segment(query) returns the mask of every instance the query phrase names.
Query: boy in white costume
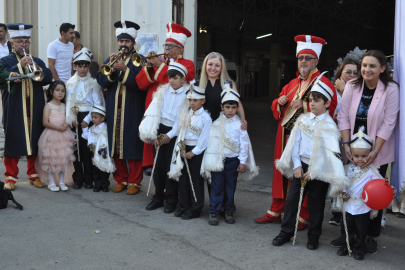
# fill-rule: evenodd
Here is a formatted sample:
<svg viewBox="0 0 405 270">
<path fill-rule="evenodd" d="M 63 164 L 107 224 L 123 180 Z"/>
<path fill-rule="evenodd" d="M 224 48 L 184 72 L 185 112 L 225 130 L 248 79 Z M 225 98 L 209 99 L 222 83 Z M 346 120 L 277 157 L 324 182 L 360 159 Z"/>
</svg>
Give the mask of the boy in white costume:
<svg viewBox="0 0 405 270">
<path fill-rule="evenodd" d="M 311 250 L 317 250 L 319 243 L 319 238 L 322 232 L 322 223 L 324 215 L 325 200 L 330 183 L 331 185 L 331 194 L 335 194 L 342 191 L 348 182 L 344 169 L 340 154 L 339 141 L 340 133 L 335 123 L 327 111 L 334 93 L 321 79 L 322 75 L 315 80 L 309 94 L 309 100 L 311 112 L 301 115 L 296 121 L 285 149 L 280 159 L 276 161 L 276 166 L 279 171 L 288 178 L 293 178 L 290 190 L 287 198 L 284 215 L 280 234 L 271 242 L 275 246 L 280 246 L 289 241 L 294 234 L 295 227 L 301 188 L 301 181 L 308 181 L 305 186 L 304 191 L 304 198 L 308 191 L 309 214 L 310 224 L 308 231 L 308 237 L 307 248 Z"/>
<path fill-rule="evenodd" d="M 139 135 L 141 140 L 155 146 L 155 151 L 159 150 L 154 166 L 153 177 L 155 188 L 155 194 L 153 197 L 152 202 L 147 205 L 146 210 L 153 210 L 165 206 L 164 213 L 168 214 L 175 212 L 178 200 L 178 182 L 169 178 L 168 174 L 178 132 L 179 116 L 183 110 L 187 110 L 189 105 L 186 96 L 184 83 L 187 73 L 187 69 L 182 65 L 176 62 L 171 62 L 169 66 L 167 74 L 169 78 L 169 83 L 158 87 L 156 91 L 153 95 L 153 99 L 145 113 L 142 121 L 139 127 Z M 163 138 L 160 142 L 156 139 L 159 133 Z M 163 204 L 166 200 L 166 206 Z"/>
<path fill-rule="evenodd" d="M 226 223 L 231 224 L 236 223 L 233 215 L 236 210 L 234 202 L 234 196 L 236 189 L 236 184 L 239 176 L 239 180 L 250 180 L 259 174 L 259 168 L 256 166 L 250 140 L 247 131 L 241 129 L 241 124 L 240 119 L 236 116 L 236 112 L 239 106 L 239 94 L 227 86 L 221 93 L 221 107 L 223 111 L 218 118 L 212 125 L 207 148 L 205 152 L 201 169 L 201 174 L 208 178 L 211 183 L 210 205 L 209 210 L 210 215 L 208 222 L 211 225 L 218 225 L 218 214 L 222 206 L 225 211 L 225 219 Z"/>
<path fill-rule="evenodd" d="M 180 208 L 173 212 L 175 216 L 187 220 L 200 216 L 204 203 L 204 179 L 200 173 L 201 166 L 205 150 L 208 144 L 212 120 L 208 112 L 204 110 L 203 105 L 205 102 L 205 89 L 196 86 L 190 85 L 189 89 L 186 93 L 190 108 L 182 111 L 179 117 L 180 121 L 178 125 L 178 134 L 171 162 L 169 174 L 169 178 L 179 181 L 179 190 Z M 182 149 L 180 144 L 184 141 L 185 149 Z M 187 165 L 183 163 L 185 158 L 187 159 Z M 188 173 L 187 166 L 188 164 L 191 180 Z"/>
<path fill-rule="evenodd" d="M 346 211 L 346 221 L 349 239 L 349 243 L 350 247 L 353 251 L 355 260 L 363 260 L 366 249 L 366 237 L 367 237 L 370 218 L 376 218 L 378 211 L 370 209 L 364 202 L 362 198 L 362 192 L 365 185 L 373 179 L 381 179 L 383 178 L 379 173 L 377 169 L 373 163 L 362 169 L 360 168 L 366 163 L 366 159 L 372 148 L 373 141 L 368 135 L 364 134 L 362 129 L 360 128 L 359 132 L 355 134 L 351 137 L 350 145 L 351 151 L 355 164 L 345 165 L 346 174 L 350 180 L 350 184 L 343 191 L 343 197 L 346 204 L 344 211 Z M 341 235 L 343 236 L 344 242 L 337 252 L 337 255 L 342 256 L 348 255 L 349 252 L 347 246 L 343 222 L 341 222 Z M 341 207 L 340 200 L 337 200 L 337 208 Z"/>
<path fill-rule="evenodd" d="M 105 106 L 104 98 L 100 87 L 96 80 L 92 78 L 89 72 L 88 73 L 91 61 L 90 53 L 87 48 L 83 48 L 73 56 L 73 64 L 77 71 L 66 83 L 66 122 L 73 127 L 72 131 L 76 132 L 78 136 L 78 140 L 77 149 L 75 153 L 76 160 L 74 162 L 75 171 L 72 176 L 74 181 L 73 189 L 80 189 L 84 183 L 86 189 L 93 189 L 92 164 L 91 153 L 86 140 L 82 138 L 83 128 L 85 128 L 92 125 L 91 121 L 92 117 L 90 112 L 93 105 L 98 105 Z"/>
<path fill-rule="evenodd" d="M 88 141 L 88 147 L 91 151 L 92 157 L 92 174 L 94 181 L 94 186 L 93 191 L 98 193 L 101 189 L 104 192 L 108 192 L 110 183 L 109 180 L 110 173 L 112 173 L 116 170 L 115 165 L 113 160 L 109 155 L 107 130 L 107 126 L 105 122 L 106 118 L 106 110 L 104 106 L 98 105 L 93 105 L 91 111 L 92 121 L 94 125 L 83 129 L 82 138 Z"/>
</svg>

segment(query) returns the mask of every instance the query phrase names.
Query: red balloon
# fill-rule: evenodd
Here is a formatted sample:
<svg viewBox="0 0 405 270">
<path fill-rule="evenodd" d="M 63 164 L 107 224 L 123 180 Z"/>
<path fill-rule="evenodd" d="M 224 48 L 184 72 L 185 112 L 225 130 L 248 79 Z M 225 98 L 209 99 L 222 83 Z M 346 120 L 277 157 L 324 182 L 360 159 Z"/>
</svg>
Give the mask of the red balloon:
<svg viewBox="0 0 405 270">
<path fill-rule="evenodd" d="M 362 197 L 365 204 L 372 209 L 377 210 L 381 210 L 389 206 L 392 200 L 394 195 L 393 190 L 389 182 L 383 179 L 374 179 L 367 183 L 363 188 Z"/>
</svg>

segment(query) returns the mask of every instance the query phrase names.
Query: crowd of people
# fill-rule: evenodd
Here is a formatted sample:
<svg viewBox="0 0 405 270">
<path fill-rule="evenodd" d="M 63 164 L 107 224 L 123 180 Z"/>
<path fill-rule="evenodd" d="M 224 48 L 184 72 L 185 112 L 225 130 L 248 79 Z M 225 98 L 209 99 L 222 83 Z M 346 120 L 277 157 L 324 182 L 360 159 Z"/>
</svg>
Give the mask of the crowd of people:
<svg viewBox="0 0 405 270">
<path fill-rule="evenodd" d="M 134 65 L 132 58 L 136 55 L 135 42 L 139 25 L 129 21 L 117 21 L 115 25 L 119 54 L 112 52 L 96 75 L 93 54 L 80 43 L 80 35 L 72 24 L 65 23 L 60 26 L 60 37 L 48 45 L 48 68 L 40 58 L 28 56 L 32 25 L 22 24 L 0 25 L 10 36 L 12 42 L 1 43 L 0 73 L 4 113 L 6 188 L 14 191 L 18 177 L 18 162 L 21 156 L 27 156 L 27 173 L 30 183 L 39 188 L 47 186 L 52 192 L 69 190 L 68 185 L 73 183 L 73 189 L 85 188 L 108 193 L 111 172 L 116 185 L 111 190 L 116 193 L 137 194 L 142 187 L 143 168 L 150 167 L 151 181 L 155 188 L 152 200 L 145 208 L 149 211 L 164 208 L 163 212 L 187 220 L 200 217 L 204 203 L 204 185 L 207 181 L 209 200 L 209 225 L 218 225 L 221 212 L 229 225 L 235 223 L 235 207 L 234 196 L 238 180 L 251 180 L 259 174 L 247 130 L 248 124 L 236 85 L 228 75 L 224 58 L 220 53 L 212 52 L 205 57 L 200 79 L 195 83 L 195 64 L 182 56 L 187 39 L 192 34 L 185 27 L 172 23 L 167 24 L 167 38 L 163 46 L 165 56 L 156 57 L 157 52 L 151 51 L 141 66 Z M 371 180 L 385 177 L 389 163 L 394 162 L 395 141 L 393 131 L 396 125 L 399 108 L 399 86 L 388 74 L 386 57 L 381 51 L 369 50 L 358 59 L 345 58 L 339 67 L 333 84 L 317 67 L 325 40 L 316 36 L 300 35 L 295 37 L 298 66 L 297 77 L 285 86 L 271 106 L 275 119 L 279 121 L 275 146 L 271 207 L 264 216 L 255 220 L 256 224 L 281 223 L 281 231 L 272 242 L 274 246 L 280 246 L 294 238 L 297 230 L 308 229 L 308 249 L 317 250 L 322 232 L 325 203 L 328 194 L 333 200 L 333 217 L 330 223 L 342 226 L 342 234 L 330 244 L 340 248 L 336 254 L 343 256 L 353 252 L 355 259 L 364 259 L 364 255 L 377 253 L 377 241 L 383 212 L 370 209 L 361 198 L 363 187 Z M 11 79 L 31 72 L 33 66 L 42 72 L 41 79 L 23 78 Z M 0 31 L 0 42 L 5 38 L 4 31 Z M 65 175 L 72 173 L 72 183 Z M 45 96 L 42 88 L 48 85 Z"/>
</svg>

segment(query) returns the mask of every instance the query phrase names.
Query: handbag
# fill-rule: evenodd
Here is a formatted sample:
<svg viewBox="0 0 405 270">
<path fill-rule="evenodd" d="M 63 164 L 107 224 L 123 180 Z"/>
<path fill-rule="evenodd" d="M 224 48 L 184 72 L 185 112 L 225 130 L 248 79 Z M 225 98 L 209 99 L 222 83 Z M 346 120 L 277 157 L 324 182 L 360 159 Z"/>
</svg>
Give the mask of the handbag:
<svg viewBox="0 0 405 270">
<path fill-rule="evenodd" d="M 11 190 L 4 189 L 4 184 L 1 180 L 0 182 L 0 209 L 3 209 L 7 207 L 8 203 L 9 199 L 10 200 L 15 204 L 17 209 L 23 210 L 23 206 L 17 202 L 16 202 L 12 193 Z"/>
</svg>

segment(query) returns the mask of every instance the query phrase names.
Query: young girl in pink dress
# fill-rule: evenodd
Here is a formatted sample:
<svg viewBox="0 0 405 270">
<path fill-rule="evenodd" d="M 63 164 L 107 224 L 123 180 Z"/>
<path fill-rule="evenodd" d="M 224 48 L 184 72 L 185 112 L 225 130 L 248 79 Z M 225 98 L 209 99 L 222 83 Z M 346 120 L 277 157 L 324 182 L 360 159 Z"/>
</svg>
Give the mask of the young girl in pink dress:
<svg viewBox="0 0 405 270">
<path fill-rule="evenodd" d="M 43 113 L 43 124 L 45 128 L 38 142 L 38 153 L 35 166 L 38 173 L 40 173 L 40 177 L 44 184 L 47 184 L 46 178 L 49 180 L 48 189 L 52 191 L 64 191 L 69 190 L 64 181 L 65 172 L 73 170 L 74 153 L 74 146 L 76 139 L 75 134 L 70 130 L 69 125 L 65 123 L 66 113 L 65 97 L 66 89 L 65 84 L 61 81 L 55 81 L 49 88 L 47 92 L 47 97 L 48 103 L 45 105 Z M 55 184 L 54 173 L 59 174 L 59 187 Z"/>
</svg>

